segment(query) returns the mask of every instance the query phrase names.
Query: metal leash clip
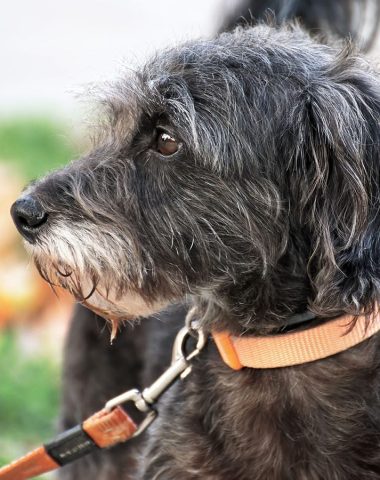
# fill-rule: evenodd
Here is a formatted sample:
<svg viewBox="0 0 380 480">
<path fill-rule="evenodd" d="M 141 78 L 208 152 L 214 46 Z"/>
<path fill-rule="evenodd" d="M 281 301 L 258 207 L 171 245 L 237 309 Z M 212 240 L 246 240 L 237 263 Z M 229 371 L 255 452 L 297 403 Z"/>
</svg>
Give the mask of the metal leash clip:
<svg viewBox="0 0 380 480">
<path fill-rule="evenodd" d="M 144 432 L 155 419 L 157 415 L 157 411 L 152 407 L 163 393 L 179 378 L 185 378 L 191 370 L 191 366 L 190 361 L 199 354 L 207 342 L 207 338 L 203 331 L 193 322 L 180 330 L 176 337 L 173 347 L 172 361 L 171 364 L 165 371 L 153 384 L 141 391 L 137 389 L 130 390 L 108 401 L 105 406 L 105 410 L 111 411 L 116 407 L 129 402 L 133 402 L 136 408 L 140 411 L 148 414 L 142 422 L 141 422 L 133 436 L 137 436 Z M 196 338 L 196 343 L 195 347 L 190 353 L 186 353 L 186 344 L 190 338 Z"/>
</svg>

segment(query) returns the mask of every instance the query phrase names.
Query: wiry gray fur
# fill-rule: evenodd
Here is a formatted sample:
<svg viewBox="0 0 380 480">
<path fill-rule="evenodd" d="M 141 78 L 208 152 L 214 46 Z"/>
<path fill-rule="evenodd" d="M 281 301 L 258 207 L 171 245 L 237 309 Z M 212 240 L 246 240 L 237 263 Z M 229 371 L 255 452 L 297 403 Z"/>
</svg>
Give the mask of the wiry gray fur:
<svg viewBox="0 0 380 480">
<path fill-rule="evenodd" d="M 49 222 L 32 248 L 41 272 L 53 282 L 63 284 L 81 297 L 100 287 L 118 300 L 132 292 L 152 307 L 191 297 L 205 330 L 228 328 L 231 332 L 262 334 L 275 331 L 293 314 L 310 309 L 321 319 L 373 309 L 379 299 L 380 274 L 379 207 L 380 81 L 370 67 L 348 47 L 323 46 L 296 27 L 274 28 L 262 25 L 221 35 L 216 40 L 192 42 L 159 54 L 138 73 L 115 84 L 104 100 L 102 128 L 92 153 L 35 184 L 32 193 L 49 213 Z M 139 479 L 265 480 L 380 479 L 379 339 L 375 337 L 360 346 L 329 359 L 298 367 L 264 371 L 230 371 L 211 345 L 195 363 L 192 375 L 182 385 L 176 385 L 166 396 L 136 473 L 129 478 Z M 183 146 L 169 159 L 154 150 L 157 123 L 169 131 Z M 121 478 L 120 473 L 98 478 Z"/>
</svg>

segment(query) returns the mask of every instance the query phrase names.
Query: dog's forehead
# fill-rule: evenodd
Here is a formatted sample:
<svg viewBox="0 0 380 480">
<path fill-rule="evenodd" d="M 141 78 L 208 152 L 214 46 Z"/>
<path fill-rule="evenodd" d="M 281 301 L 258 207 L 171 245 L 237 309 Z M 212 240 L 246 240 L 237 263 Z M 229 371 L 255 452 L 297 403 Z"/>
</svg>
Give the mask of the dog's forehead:
<svg viewBox="0 0 380 480">
<path fill-rule="evenodd" d="M 306 85 L 329 66 L 332 58 L 332 49 L 314 42 L 307 34 L 299 29 L 279 30 L 266 26 L 260 26 L 223 34 L 214 39 L 194 41 L 165 50 L 148 61 L 138 74 L 140 107 L 145 103 L 148 108 L 164 107 L 181 104 L 190 105 L 190 100 L 196 103 L 216 103 L 219 96 L 224 95 L 225 101 L 232 99 L 234 95 L 242 89 L 253 88 L 257 85 L 280 84 L 299 84 Z"/>
<path fill-rule="evenodd" d="M 331 53 L 330 48 L 311 39 L 309 35 L 300 28 L 277 29 L 262 25 L 243 29 L 238 29 L 231 33 L 224 33 L 215 38 L 195 40 L 160 52 L 147 62 L 142 71 L 142 76 L 151 85 L 156 86 L 162 82 L 181 77 L 191 79 L 195 75 L 204 75 L 211 79 L 218 72 L 226 70 L 244 70 L 252 68 L 256 64 L 264 63 L 274 67 L 288 65 L 299 66 L 312 64 L 316 66 L 319 61 L 327 60 Z"/>
</svg>

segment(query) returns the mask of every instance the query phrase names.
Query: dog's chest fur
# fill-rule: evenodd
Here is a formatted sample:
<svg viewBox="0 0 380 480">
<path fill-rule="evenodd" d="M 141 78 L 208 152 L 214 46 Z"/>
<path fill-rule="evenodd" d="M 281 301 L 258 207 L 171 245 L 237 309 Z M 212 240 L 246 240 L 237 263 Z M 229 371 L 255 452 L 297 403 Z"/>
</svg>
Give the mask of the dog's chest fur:
<svg viewBox="0 0 380 480">
<path fill-rule="evenodd" d="M 377 405 L 380 388 L 378 338 L 374 337 L 362 345 L 337 356 L 317 363 L 284 369 L 232 371 L 222 364 L 212 346 L 197 362 L 190 377 L 177 385 L 167 394 L 160 406 L 160 416 L 151 432 L 149 442 L 142 459 L 139 479 L 228 480 L 311 480 L 376 479 L 380 478 L 380 418 Z"/>
</svg>

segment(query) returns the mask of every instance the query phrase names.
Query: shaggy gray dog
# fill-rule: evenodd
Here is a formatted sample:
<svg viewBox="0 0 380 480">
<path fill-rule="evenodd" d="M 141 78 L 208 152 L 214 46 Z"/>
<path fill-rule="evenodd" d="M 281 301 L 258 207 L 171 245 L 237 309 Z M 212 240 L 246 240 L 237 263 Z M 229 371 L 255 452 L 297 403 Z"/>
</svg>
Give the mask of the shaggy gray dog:
<svg viewBox="0 0 380 480">
<path fill-rule="evenodd" d="M 11 210 L 17 225 L 27 242 L 43 277 L 70 290 L 81 301 L 117 324 L 119 320 L 147 315 L 186 298 L 196 306 L 197 316 L 206 332 L 225 329 L 240 335 L 277 333 L 291 316 L 311 309 L 321 321 L 346 313 L 370 312 L 380 298 L 380 182 L 379 154 L 380 83 L 378 77 L 349 47 L 339 48 L 318 44 L 297 27 L 271 27 L 261 25 L 224 34 L 213 40 L 193 42 L 161 53 L 136 74 L 117 83 L 103 99 L 103 121 L 93 150 L 85 157 L 33 184 Z M 380 479 L 380 356 L 377 335 L 361 345 L 328 359 L 295 367 L 260 371 L 233 371 L 224 364 L 211 341 L 194 363 L 192 374 L 165 394 L 159 407 L 160 414 L 146 439 L 137 465 L 125 446 L 110 453 L 99 469 L 97 459 L 68 470 L 68 478 L 196 480 L 315 480 Z M 143 370 L 141 349 L 160 346 L 158 328 L 146 326 L 125 346 L 117 342 L 112 381 L 94 349 L 80 368 L 81 390 L 83 414 L 105 400 L 105 396 L 142 383 L 152 373 Z M 78 350 L 96 340 L 83 335 L 72 339 Z M 83 380 L 92 375 L 113 386 L 88 386 Z M 66 391 L 66 409 L 75 407 L 76 400 Z M 125 371 L 125 356 L 130 354 L 131 371 Z M 121 371 L 117 354 L 123 359 Z"/>
</svg>

